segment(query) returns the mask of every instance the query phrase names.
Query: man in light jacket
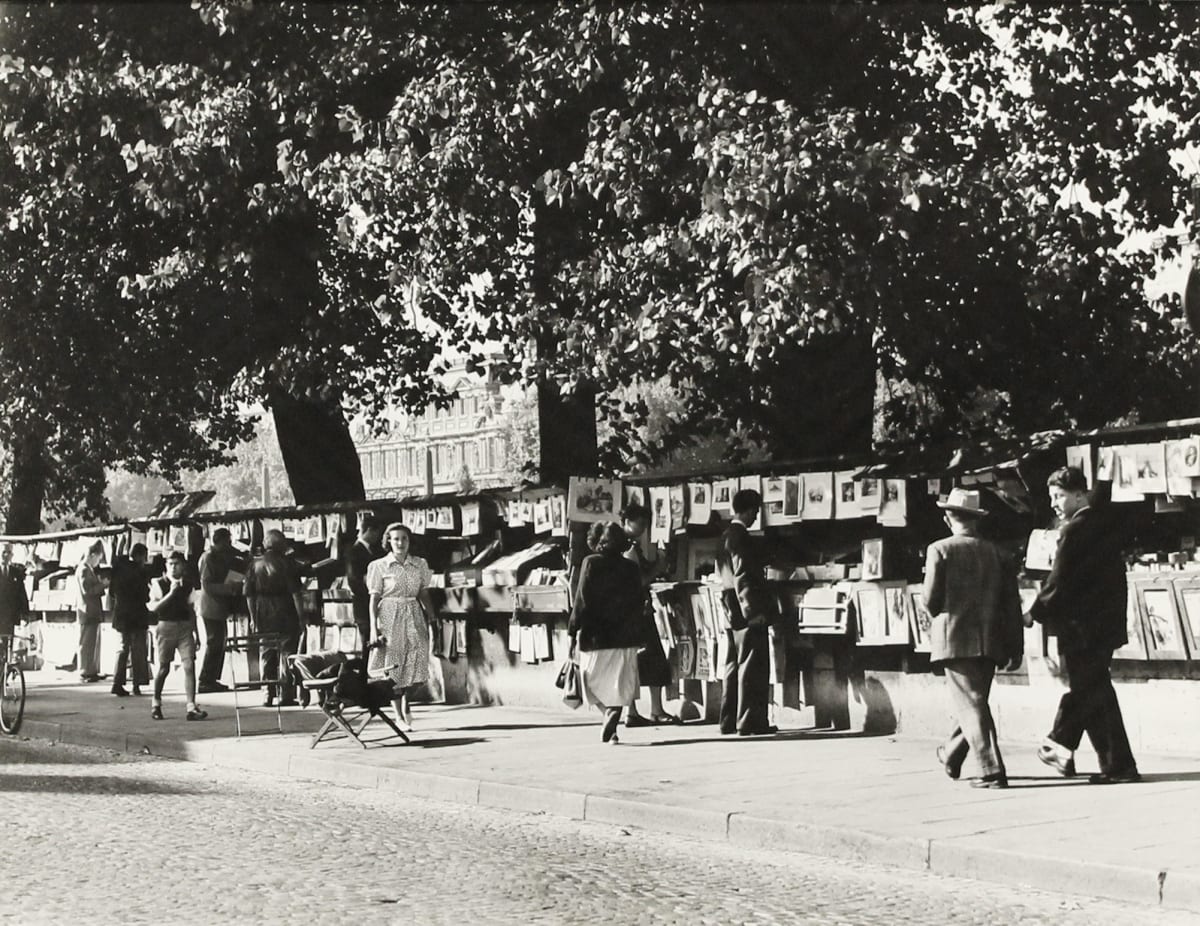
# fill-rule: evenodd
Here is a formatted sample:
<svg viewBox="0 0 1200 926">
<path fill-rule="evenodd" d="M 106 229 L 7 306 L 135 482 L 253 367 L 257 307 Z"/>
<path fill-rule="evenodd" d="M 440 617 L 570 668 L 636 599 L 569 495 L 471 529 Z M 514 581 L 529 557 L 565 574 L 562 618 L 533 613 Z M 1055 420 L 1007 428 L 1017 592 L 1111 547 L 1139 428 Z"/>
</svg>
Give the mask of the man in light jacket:
<svg viewBox="0 0 1200 926">
<path fill-rule="evenodd" d="M 1022 618 L 1015 566 L 997 545 L 977 535 L 979 526 L 986 513 L 979 491 L 956 488 L 940 506 L 952 535 L 928 547 L 923 592 L 924 603 L 934 618 L 930 629 L 931 661 L 944 669 L 952 710 L 960 728 L 938 751 L 938 757 L 950 778 L 957 778 L 968 752 L 973 752 L 980 767 L 980 776 L 970 782 L 974 788 L 1006 788 L 1008 782 L 988 701 L 996 667 L 1019 664 L 1023 653 Z"/>
</svg>

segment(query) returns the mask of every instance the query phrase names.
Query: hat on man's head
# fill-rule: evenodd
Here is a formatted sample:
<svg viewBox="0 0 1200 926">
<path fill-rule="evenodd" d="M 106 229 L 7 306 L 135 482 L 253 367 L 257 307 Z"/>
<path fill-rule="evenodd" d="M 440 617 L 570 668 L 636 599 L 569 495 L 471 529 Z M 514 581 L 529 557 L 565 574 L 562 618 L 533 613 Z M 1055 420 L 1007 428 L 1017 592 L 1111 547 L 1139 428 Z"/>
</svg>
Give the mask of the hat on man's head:
<svg viewBox="0 0 1200 926">
<path fill-rule="evenodd" d="M 983 505 L 981 493 L 977 490 L 970 490 L 959 487 L 951 490 L 945 501 L 938 500 L 937 505 L 941 509 L 978 517 L 986 516 L 988 512 Z"/>
</svg>

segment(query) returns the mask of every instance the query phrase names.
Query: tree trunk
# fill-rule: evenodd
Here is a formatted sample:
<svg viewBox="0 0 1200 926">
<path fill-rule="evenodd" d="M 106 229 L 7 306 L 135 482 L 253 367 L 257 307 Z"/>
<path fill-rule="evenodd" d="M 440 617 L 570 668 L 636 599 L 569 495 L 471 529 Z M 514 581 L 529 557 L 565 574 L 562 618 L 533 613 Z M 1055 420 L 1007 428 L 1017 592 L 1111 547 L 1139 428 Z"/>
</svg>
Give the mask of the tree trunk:
<svg viewBox="0 0 1200 926">
<path fill-rule="evenodd" d="M 343 501 L 357 501 L 366 498 L 358 455 L 348 425 L 340 407 L 336 402 L 325 403 L 299 399 L 280 389 L 272 389 L 269 398 L 283 461 L 295 501 L 298 505 Z"/>
<path fill-rule="evenodd" d="M 47 472 L 43 441 L 37 435 L 22 437 L 15 441 L 12 449 L 10 497 L 6 518 L 5 530 L 7 534 L 26 535 L 39 533 L 42 525 L 41 517 L 47 482 Z"/>
<path fill-rule="evenodd" d="M 597 471 L 598 455 L 595 395 L 594 390 L 581 385 L 570 395 L 564 396 L 556 384 L 542 380 L 538 385 L 539 462 L 538 479 L 542 484 L 566 484 L 570 476 L 594 475 Z"/>
</svg>

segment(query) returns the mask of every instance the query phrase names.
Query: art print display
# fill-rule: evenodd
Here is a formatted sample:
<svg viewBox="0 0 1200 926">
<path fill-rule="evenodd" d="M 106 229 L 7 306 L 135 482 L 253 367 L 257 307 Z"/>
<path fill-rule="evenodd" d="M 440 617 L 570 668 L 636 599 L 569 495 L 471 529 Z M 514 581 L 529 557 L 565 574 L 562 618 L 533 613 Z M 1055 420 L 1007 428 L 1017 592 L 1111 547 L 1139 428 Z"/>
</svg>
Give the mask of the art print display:
<svg viewBox="0 0 1200 926">
<path fill-rule="evenodd" d="M 1143 660 L 1147 658 L 1147 653 L 1141 614 L 1135 586 L 1130 584 L 1127 591 L 1126 625 L 1127 641 L 1125 645 L 1114 651 L 1113 657 L 1117 659 L 1128 659 Z"/>
<path fill-rule="evenodd" d="M 865 515 L 878 514 L 882 506 L 881 482 L 878 478 L 864 477 L 858 481 L 858 503 L 860 512 Z"/>
<path fill-rule="evenodd" d="M 803 516 L 803 505 L 804 479 L 802 475 L 784 476 L 783 517 L 790 521 L 800 521 Z"/>
<path fill-rule="evenodd" d="M 561 494 L 555 494 L 550 497 L 552 531 L 555 536 L 567 536 L 566 496 Z"/>
<path fill-rule="evenodd" d="M 462 524 L 462 536 L 468 537 L 480 534 L 480 505 L 476 502 L 466 503 L 461 506 Z"/>
<path fill-rule="evenodd" d="M 429 515 L 426 509 L 419 508 L 414 510 L 414 518 L 412 527 L 412 531 L 416 534 L 425 534 L 429 520 Z"/>
<path fill-rule="evenodd" d="M 552 528 L 552 512 L 550 499 L 547 497 L 536 500 L 533 505 L 533 527 L 535 534 L 549 533 Z"/>
<path fill-rule="evenodd" d="M 325 541 L 324 524 L 324 519 L 320 516 L 315 516 L 306 520 L 304 528 L 304 542 L 307 544 L 320 544 Z"/>
<path fill-rule="evenodd" d="M 903 527 L 907 525 L 907 482 L 902 479 L 882 479 L 881 484 L 881 505 L 876 518 L 879 524 L 890 527 Z"/>
<path fill-rule="evenodd" d="M 1066 462 L 1068 466 L 1073 466 L 1081 470 L 1085 477 L 1089 490 L 1094 487 L 1091 444 L 1066 447 Z"/>
<path fill-rule="evenodd" d="M 1030 534 L 1027 543 L 1024 564 L 1026 569 L 1050 572 L 1058 548 L 1059 533 L 1058 529 L 1033 529 Z"/>
<path fill-rule="evenodd" d="M 862 514 L 859 504 L 858 492 L 859 487 L 854 477 L 854 470 L 837 472 L 835 476 L 834 515 L 837 520 L 857 518 Z"/>
<path fill-rule="evenodd" d="M 772 476 L 763 478 L 763 518 L 765 526 L 778 526 L 787 523 L 788 519 L 784 515 L 785 482 L 783 477 Z"/>
<path fill-rule="evenodd" d="M 569 521 L 590 523 L 617 519 L 621 505 L 622 491 L 620 480 L 593 479 L 573 476 L 569 479 L 567 510 L 567 516 Z"/>
<path fill-rule="evenodd" d="M 710 484 L 702 482 L 689 484 L 687 488 L 688 492 L 688 523 L 695 525 L 705 525 L 709 523 L 712 513 L 712 490 Z"/>
<path fill-rule="evenodd" d="M 1148 657 L 1152 659 L 1186 659 L 1187 653 L 1173 589 L 1169 583 L 1156 580 L 1135 583 Z"/>
<path fill-rule="evenodd" d="M 1095 478 L 1097 482 L 1113 482 L 1116 470 L 1116 463 L 1115 448 L 1110 446 L 1102 446 L 1097 448 Z"/>
<path fill-rule="evenodd" d="M 809 473 L 804 475 L 803 480 L 805 493 L 804 497 L 803 516 L 805 520 L 832 520 L 834 511 L 834 477 L 832 473 Z"/>
<path fill-rule="evenodd" d="M 1111 498 L 1112 502 L 1132 502 L 1144 500 L 1144 494 L 1135 487 L 1138 466 L 1135 446 L 1131 445 L 1114 447 L 1114 469 Z"/>
<path fill-rule="evenodd" d="M 641 486 L 633 485 L 627 485 L 624 489 L 625 505 L 637 504 L 644 507 L 647 505 L 645 489 Z"/>
<path fill-rule="evenodd" d="M 1134 445 L 1135 474 L 1132 489 L 1143 494 L 1167 494 L 1167 486 L 1164 447 L 1162 443 L 1144 443 Z"/>
<path fill-rule="evenodd" d="M 1164 442 L 1165 450 L 1167 493 L 1172 496 L 1183 497 L 1192 495 L 1196 452 L 1196 440 L 1191 438 L 1183 440 L 1171 440 Z"/>
<path fill-rule="evenodd" d="M 732 498 L 737 489 L 737 484 L 736 480 L 725 479 L 712 482 L 712 511 L 727 518 L 732 512 Z"/>
<path fill-rule="evenodd" d="M 1192 658 L 1200 658 L 1200 579 L 1176 579 L 1174 582 L 1178 608 L 1181 618 L 1188 651 Z"/>
<path fill-rule="evenodd" d="M 914 651 L 920 653 L 929 653 L 931 649 L 930 635 L 933 617 L 925 606 L 923 598 L 923 591 L 920 585 L 908 586 L 910 628 Z"/>
<path fill-rule="evenodd" d="M 887 643 L 887 626 L 886 607 L 882 589 L 875 585 L 864 585 L 856 587 L 854 599 L 859 645 L 881 645 Z"/>
<path fill-rule="evenodd" d="M 904 584 L 883 586 L 887 628 L 887 634 L 889 641 L 895 644 L 908 643 L 910 636 L 909 600 L 907 588 Z"/>
<path fill-rule="evenodd" d="M 685 531 L 687 522 L 686 515 L 686 487 L 681 484 L 669 486 L 669 502 L 671 525 L 671 531 L 675 533 L 681 533 Z"/>
<path fill-rule="evenodd" d="M 862 565 L 861 576 L 864 581 L 872 581 L 884 579 L 883 559 L 884 545 L 882 538 L 873 538 L 862 541 Z"/>
<path fill-rule="evenodd" d="M 648 488 L 650 515 L 650 523 L 649 536 L 652 543 L 660 545 L 665 545 L 669 542 L 671 534 L 671 519 L 670 496 L 669 488 L 665 486 L 658 486 Z"/>
</svg>

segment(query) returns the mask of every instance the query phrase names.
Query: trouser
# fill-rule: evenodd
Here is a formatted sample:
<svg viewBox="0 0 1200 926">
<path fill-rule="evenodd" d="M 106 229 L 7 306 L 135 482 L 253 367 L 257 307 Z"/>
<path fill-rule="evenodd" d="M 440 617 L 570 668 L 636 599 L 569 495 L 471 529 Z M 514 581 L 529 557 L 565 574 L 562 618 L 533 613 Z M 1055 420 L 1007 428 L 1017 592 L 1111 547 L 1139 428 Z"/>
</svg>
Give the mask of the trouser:
<svg viewBox="0 0 1200 926">
<path fill-rule="evenodd" d="M 988 701 L 996 667 L 992 661 L 982 657 L 947 660 L 943 663 L 952 712 L 961 730 L 961 739 L 952 735 L 945 745 L 948 761 L 960 755 L 965 759 L 966 752 L 974 753 L 982 776 L 1003 775 L 1005 771 L 998 744 L 996 728 Z"/>
<path fill-rule="evenodd" d="M 160 620 L 155 629 L 157 669 L 154 682 L 154 702 L 160 703 L 165 682 L 175 653 L 179 654 L 184 676 L 185 690 L 188 704 L 194 704 L 196 699 L 195 636 L 192 621 Z"/>
<path fill-rule="evenodd" d="M 1061 699 L 1049 738 L 1069 750 L 1077 750 L 1085 731 L 1098 757 L 1101 772 L 1109 775 L 1136 770 L 1136 766 L 1110 674 L 1112 648 L 1087 648 L 1063 653 L 1061 658 L 1067 677 L 1069 690 Z"/>
<path fill-rule="evenodd" d="M 199 675 L 199 685 L 208 686 L 220 681 L 223 672 L 225 643 L 227 634 L 227 626 L 225 618 L 215 619 L 204 618 L 203 622 L 205 637 L 205 651 Z"/>
<path fill-rule="evenodd" d="M 81 676 L 97 676 L 101 675 L 100 664 L 100 621 L 79 619 L 78 625 L 79 633 L 78 662 L 78 670 Z"/>
<path fill-rule="evenodd" d="M 264 647 L 260 652 L 260 679 L 281 679 L 278 685 L 280 701 L 290 703 L 295 700 L 295 684 L 287 658 L 297 652 L 300 636 L 298 627 L 276 629 L 272 627 L 263 631 L 269 633 L 278 633 L 282 634 L 279 647 Z"/>
<path fill-rule="evenodd" d="M 769 674 L 769 640 L 768 629 L 766 625 L 726 631 L 728 644 L 723 674 L 723 683 L 720 714 L 720 729 L 723 733 L 760 731 L 768 728 Z"/>
<path fill-rule="evenodd" d="M 114 672 L 114 688 L 125 687 L 127 676 L 132 676 L 132 682 L 135 687 L 147 684 L 149 680 L 147 644 L 147 631 L 145 627 L 138 627 L 121 632 L 121 647 L 117 656 Z"/>
</svg>

